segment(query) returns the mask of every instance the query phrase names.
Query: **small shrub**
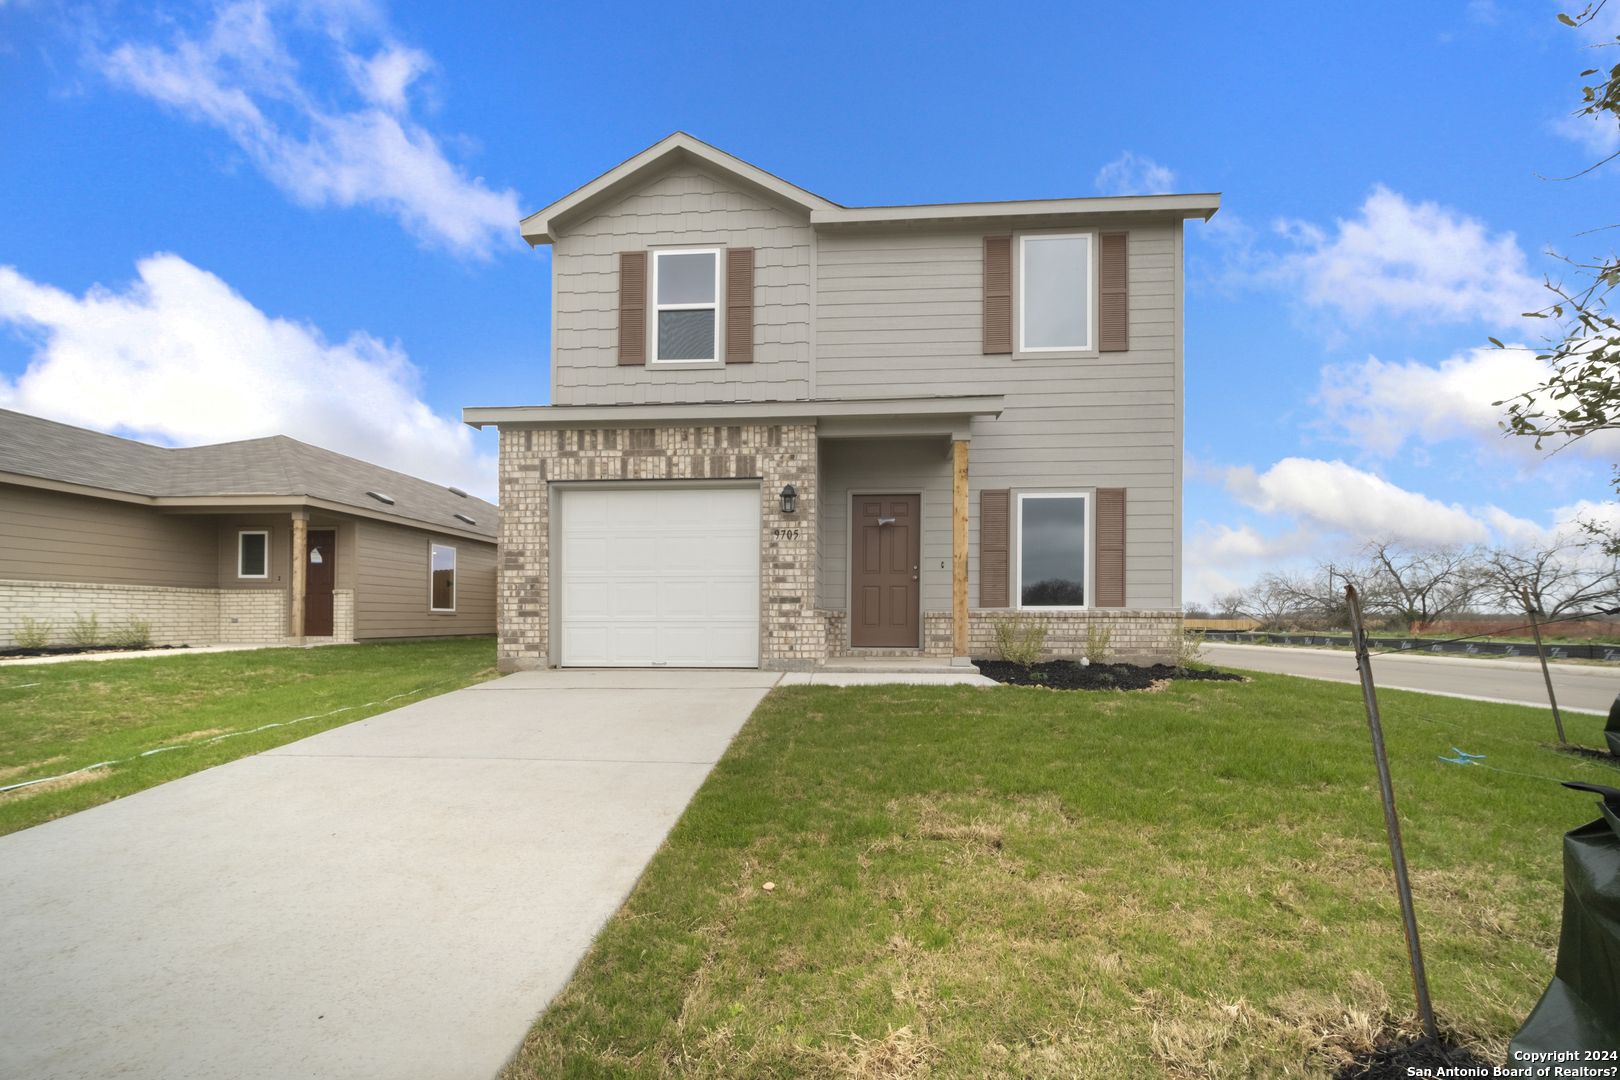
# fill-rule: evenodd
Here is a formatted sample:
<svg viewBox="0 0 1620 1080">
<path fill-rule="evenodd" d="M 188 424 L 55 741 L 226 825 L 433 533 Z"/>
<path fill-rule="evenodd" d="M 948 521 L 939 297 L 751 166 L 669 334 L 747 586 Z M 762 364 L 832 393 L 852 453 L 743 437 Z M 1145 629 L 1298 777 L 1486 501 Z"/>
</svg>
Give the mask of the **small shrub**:
<svg viewBox="0 0 1620 1080">
<path fill-rule="evenodd" d="M 19 647 L 31 649 L 47 647 L 54 629 L 54 624 L 25 617 L 21 621 L 21 627 L 15 633 L 16 642 Z"/>
<path fill-rule="evenodd" d="M 1168 644 L 1174 656 L 1174 666 L 1183 669 L 1201 660 L 1206 631 L 1199 630 L 1189 634 L 1179 629 L 1172 629 Z"/>
<path fill-rule="evenodd" d="M 1106 663 L 1111 653 L 1111 646 L 1112 628 L 1098 626 L 1094 624 L 1087 626 L 1087 641 L 1085 651 L 1086 658 L 1093 664 Z"/>
<path fill-rule="evenodd" d="M 993 622 L 995 651 L 998 658 L 1027 669 L 1038 660 L 1044 646 L 1047 628 L 1039 621 L 1019 612 L 1009 616 L 997 616 Z"/>
<path fill-rule="evenodd" d="M 151 623 L 146 620 L 131 619 L 126 620 L 124 624 L 109 635 L 109 641 L 118 646 L 130 648 L 146 648 L 152 645 Z"/>
<path fill-rule="evenodd" d="M 93 612 L 88 619 L 76 612 L 74 621 L 68 630 L 69 641 L 76 646 L 92 646 L 100 643 L 102 639 L 98 616 Z"/>
</svg>

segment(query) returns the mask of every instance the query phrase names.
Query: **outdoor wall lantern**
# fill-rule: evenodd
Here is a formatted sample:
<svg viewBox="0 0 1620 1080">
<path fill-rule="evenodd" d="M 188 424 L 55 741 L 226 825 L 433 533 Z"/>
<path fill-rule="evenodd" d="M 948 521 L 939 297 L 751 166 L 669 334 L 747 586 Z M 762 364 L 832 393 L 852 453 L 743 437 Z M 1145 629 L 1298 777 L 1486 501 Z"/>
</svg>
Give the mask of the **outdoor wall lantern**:
<svg viewBox="0 0 1620 1080">
<path fill-rule="evenodd" d="M 783 489 L 780 495 L 782 513 L 786 515 L 795 514 L 797 495 L 794 485 L 788 484 Z"/>
</svg>

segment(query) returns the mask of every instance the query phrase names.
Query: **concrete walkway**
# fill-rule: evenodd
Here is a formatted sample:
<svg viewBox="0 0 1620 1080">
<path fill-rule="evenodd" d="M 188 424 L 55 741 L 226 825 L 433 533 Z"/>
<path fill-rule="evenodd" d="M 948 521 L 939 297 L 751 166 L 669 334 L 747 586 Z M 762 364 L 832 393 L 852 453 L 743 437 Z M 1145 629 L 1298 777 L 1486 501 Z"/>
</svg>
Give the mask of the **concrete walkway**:
<svg viewBox="0 0 1620 1080">
<path fill-rule="evenodd" d="M 1371 657 L 1375 682 L 1380 689 L 1402 689 L 1472 699 L 1548 707 L 1546 686 L 1537 660 L 1503 660 L 1386 653 Z M 1219 643 L 1208 643 L 1203 650 L 1203 659 L 1217 667 L 1277 673 L 1350 683 L 1359 682 L 1354 654 L 1350 651 Z M 1620 668 L 1557 663 L 1548 665 L 1561 711 L 1606 715 L 1620 692 Z"/>
<path fill-rule="evenodd" d="M 490 1078 L 500 1069 L 546 1004 L 562 989 L 597 931 L 614 912 L 735 733 L 780 675 L 753 671 L 527 672 L 409 706 L 218 767 L 0 840 L 0 1076 L 38 1078 Z"/>
</svg>

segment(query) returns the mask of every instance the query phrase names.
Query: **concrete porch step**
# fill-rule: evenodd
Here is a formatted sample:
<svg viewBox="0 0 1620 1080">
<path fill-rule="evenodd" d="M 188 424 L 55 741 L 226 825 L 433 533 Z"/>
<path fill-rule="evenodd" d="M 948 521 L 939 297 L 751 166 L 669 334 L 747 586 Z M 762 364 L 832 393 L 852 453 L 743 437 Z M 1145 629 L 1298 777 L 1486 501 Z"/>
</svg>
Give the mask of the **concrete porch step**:
<svg viewBox="0 0 1620 1080">
<path fill-rule="evenodd" d="M 975 665 L 954 665 L 950 657 L 838 657 L 825 660 L 815 669 L 820 672 L 833 673 L 885 673 L 942 673 L 975 674 L 979 671 Z"/>
</svg>

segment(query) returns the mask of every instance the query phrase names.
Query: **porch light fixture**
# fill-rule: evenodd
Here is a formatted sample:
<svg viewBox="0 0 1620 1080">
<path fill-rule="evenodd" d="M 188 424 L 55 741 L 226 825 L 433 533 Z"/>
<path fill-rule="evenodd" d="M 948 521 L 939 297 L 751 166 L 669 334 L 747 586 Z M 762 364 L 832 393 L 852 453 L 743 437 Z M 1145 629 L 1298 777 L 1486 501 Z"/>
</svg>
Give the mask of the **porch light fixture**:
<svg viewBox="0 0 1620 1080">
<path fill-rule="evenodd" d="M 782 513 L 786 515 L 795 514 L 797 495 L 794 485 L 788 484 L 783 489 L 780 495 Z"/>
</svg>

